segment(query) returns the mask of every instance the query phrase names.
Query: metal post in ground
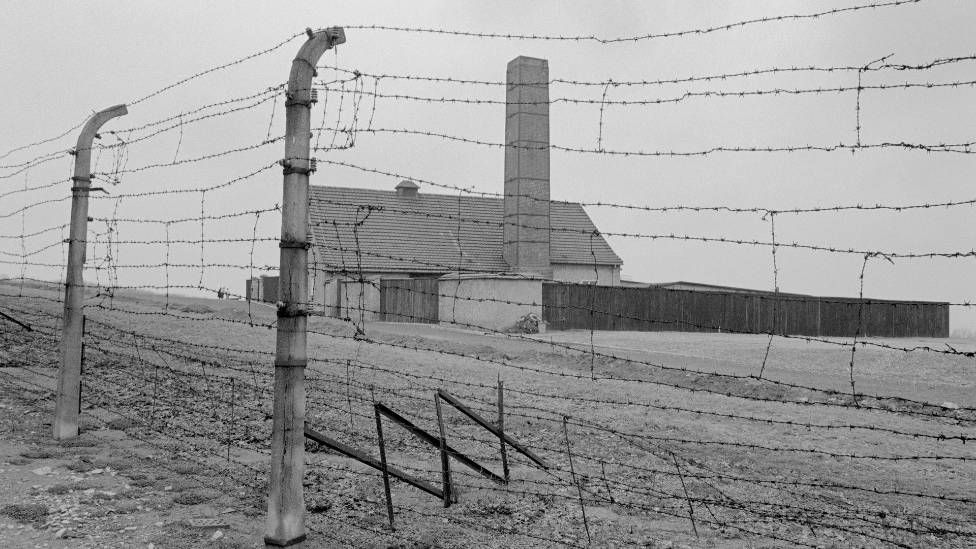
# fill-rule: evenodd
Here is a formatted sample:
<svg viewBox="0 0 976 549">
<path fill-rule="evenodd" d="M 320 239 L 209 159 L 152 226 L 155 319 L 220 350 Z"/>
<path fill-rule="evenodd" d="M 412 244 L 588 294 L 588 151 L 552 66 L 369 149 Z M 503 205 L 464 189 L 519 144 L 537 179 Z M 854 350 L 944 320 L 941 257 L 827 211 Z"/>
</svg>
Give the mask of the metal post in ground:
<svg viewBox="0 0 976 549">
<path fill-rule="evenodd" d="M 380 409 L 378 405 L 374 402 L 374 410 L 379 451 L 380 454 L 381 468 L 383 474 L 384 490 L 386 500 L 389 524 L 391 531 L 395 531 L 394 520 L 394 513 L 389 476 L 389 469 L 386 457 L 385 444 L 382 427 L 382 419 Z"/>
<path fill-rule="evenodd" d="M 445 508 L 450 507 L 453 497 L 452 482 L 450 469 L 449 456 L 447 451 L 446 432 L 439 395 L 435 393 L 434 398 L 436 415 L 438 423 L 440 444 L 440 452 L 442 471 L 443 497 L 443 503 Z"/>
<path fill-rule="evenodd" d="M 497 425 L 499 433 L 500 450 L 503 468 L 503 478 L 507 484 L 510 479 L 509 466 L 507 457 L 506 444 L 503 434 L 504 432 L 504 387 L 503 382 L 499 375 L 497 389 L 497 396 L 498 418 Z"/>
<path fill-rule="evenodd" d="M 80 380 L 84 377 L 85 353 L 86 347 L 84 342 L 84 338 L 86 333 L 86 325 L 87 317 L 83 313 L 82 318 L 82 335 L 81 354 L 79 364 L 79 385 L 78 408 L 78 413 L 80 418 L 82 403 L 81 384 Z"/>
<path fill-rule="evenodd" d="M 310 150 L 310 111 L 312 103 L 311 86 L 316 64 L 323 53 L 335 45 L 345 42 L 344 31 L 338 27 L 314 32 L 308 31 L 309 38 L 301 47 L 292 64 L 287 88 L 285 157 L 281 162 L 284 169 L 280 255 L 280 276 L 271 450 L 271 469 L 268 510 L 264 541 L 267 546 L 276 547 L 297 546 L 305 540 L 303 482 L 304 471 L 305 367 L 307 362 L 306 345 L 308 286 L 307 235 L 307 207 L 309 174 L 313 171 Z"/>
<path fill-rule="evenodd" d="M 83 320 L 84 285 L 83 274 L 87 242 L 88 198 L 91 187 L 91 151 L 93 140 L 102 125 L 113 118 L 127 114 L 126 105 L 116 105 L 94 114 L 87 122 L 80 133 L 73 153 L 75 157 L 72 181 L 72 199 L 68 255 L 66 271 L 61 357 L 53 427 L 53 437 L 58 440 L 71 439 L 78 435 L 79 429 Z"/>
</svg>

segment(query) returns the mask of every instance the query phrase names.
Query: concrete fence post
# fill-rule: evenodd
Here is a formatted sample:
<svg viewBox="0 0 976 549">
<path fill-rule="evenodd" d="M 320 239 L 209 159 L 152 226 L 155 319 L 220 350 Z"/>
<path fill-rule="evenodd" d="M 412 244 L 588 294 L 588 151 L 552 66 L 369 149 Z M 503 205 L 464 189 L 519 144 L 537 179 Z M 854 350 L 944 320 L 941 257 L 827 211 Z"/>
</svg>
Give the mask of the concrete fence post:
<svg viewBox="0 0 976 549">
<path fill-rule="evenodd" d="M 268 513 L 264 540 L 267 547 L 299 546 L 305 540 L 303 482 L 305 460 L 304 449 L 305 392 L 304 377 L 307 361 L 308 257 L 307 224 L 308 180 L 313 168 L 310 152 L 310 113 L 312 102 L 311 88 L 316 64 L 323 53 L 332 47 L 345 42 L 344 31 L 339 27 L 314 32 L 308 31 L 309 37 L 293 60 L 287 87 L 285 157 L 281 162 L 283 169 L 283 189 L 277 333 Z"/>
<path fill-rule="evenodd" d="M 80 133 L 73 153 L 75 157 L 71 191 L 72 199 L 68 253 L 66 272 L 62 338 L 60 347 L 61 355 L 53 428 L 53 437 L 58 440 L 74 438 L 79 432 L 82 341 L 84 326 L 84 293 L 85 289 L 83 275 L 87 243 L 88 199 L 91 183 L 90 165 L 92 142 L 102 125 L 113 118 L 127 114 L 126 105 L 116 105 L 94 114 L 87 122 Z"/>
</svg>

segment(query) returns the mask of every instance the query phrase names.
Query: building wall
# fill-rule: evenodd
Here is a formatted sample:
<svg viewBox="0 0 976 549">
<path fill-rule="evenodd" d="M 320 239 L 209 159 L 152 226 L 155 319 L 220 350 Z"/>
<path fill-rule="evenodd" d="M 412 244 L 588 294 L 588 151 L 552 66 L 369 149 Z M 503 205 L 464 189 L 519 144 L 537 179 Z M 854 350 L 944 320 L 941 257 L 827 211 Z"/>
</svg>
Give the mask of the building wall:
<svg viewBox="0 0 976 549">
<path fill-rule="evenodd" d="M 327 316 L 352 319 L 354 322 L 379 320 L 380 302 L 380 294 L 379 279 L 395 276 L 390 274 L 370 273 L 363 273 L 361 282 L 358 277 L 342 276 L 318 277 L 315 283 L 317 289 L 313 291 L 313 299 L 319 312 Z"/>
<path fill-rule="evenodd" d="M 439 279 L 438 290 L 440 296 L 438 310 L 440 323 L 457 324 L 462 328 L 481 329 L 504 331 L 512 328 L 518 320 L 527 314 L 533 313 L 542 319 L 542 279 L 521 277 L 510 275 L 447 275 Z"/>
<path fill-rule="evenodd" d="M 335 306 L 335 292 L 334 287 L 331 301 L 328 292 L 328 284 L 334 280 L 334 275 L 326 272 L 313 263 L 309 268 L 308 287 L 310 307 L 313 313 L 324 314 L 328 316 L 334 316 L 334 309 L 328 309 Z"/>
<path fill-rule="evenodd" d="M 340 282 L 341 289 L 338 295 L 339 301 L 338 310 L 340 318 L 347 318 L 355 322 L 379 320 L 380 300 L 379 278 L 364 279 L 363 281 L 355 280 L 356 281 L 345 280 Z"/>
<path fill-rule="evenodd" d="M 531 312 L 542 318 L 542 280 L 512 275 L 480 274 L 462 274 L 460 288 L 457 275 L 447 275 L 439 280 L 437 293 L 441 295 L 438 306 L 438 320 L 447 323 L 454 322 L 498 330 L 506 330 L 512 327 L 518 319 Z M 310 274 L 310 290 L 317 312 L 331 317 L 351 319 L 357 321 L 382 321 L 380 279 L 402 279 L 408 276 L 404 273 L 363 273 L 364 282 L 358 282 L 359 276 L 341 275 L 321 272 L 316 275 Z M 554 277 L 557 282 L 590 283 L 594 282 L 594 269 L 592 265 L 554 264 Z M 612 266 L 598 266 L 597 286 L 620 286 L 620 268 Z M 528 306 L 500 303 L 500 301 L 533 304 Z M 461 299 L 453 300 L 456 290 Z"/>
<path fill-rule="evenodd" d="M 339 275 L 332 273 L 320 272 L 316 275 L 310 274 L 310 290 L 312 301 L 316 310 L 325 316 L 345 318 L 354 312 L 358 320 L 359 295 L 362 291 L 359 276 Z M 384 273 L 368 272 L 361 275 L 366 282 L 366 307 L 367 311 L 363 311 L 365 320 L 380 320 L 380 280 L 412 278 L 408 274 L 400 272 L 390 272 Z"/>
<path fill-rule="evenodd" d="M 274 303 L 278 301 L 278 295 L 279 276 L 262 276 L 260 280 L 261 280 L 262 291 L 261 292 L 263 301 L 271 303 Z"/>
<path fill-rule="evenodd" d="M 245 298 L 253 301 L 257 301 L 273 303 L 278 300 L 278 291 L 279 277 L 266 275 L 246 280 L 245 293 Z"/>
<path fill-rule="evenodd" d="M 596 282 L 597 285 L 606 286 L 620 286 L 620 266 L 597 265 L 595 273 L 593 264 L 588 265 L 582 264 L 563 264 L 553 263 L 553 280 L 557 282 L 576 283 L 591 283 Z"/>
</svg>

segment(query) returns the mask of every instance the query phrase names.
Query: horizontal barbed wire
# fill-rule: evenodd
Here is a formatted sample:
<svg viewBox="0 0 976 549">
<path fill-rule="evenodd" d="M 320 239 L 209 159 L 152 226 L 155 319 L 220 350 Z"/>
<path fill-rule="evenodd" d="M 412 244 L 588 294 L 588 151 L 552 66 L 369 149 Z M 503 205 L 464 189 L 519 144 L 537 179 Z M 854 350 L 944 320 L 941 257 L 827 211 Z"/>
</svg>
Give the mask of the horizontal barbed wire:
<svg viewBox="0 0 976 549">
<path fill-rule="evenodd" d="M 429 103 L 481 105 L 527 105 L 531 106 L 567 104 L 572 105 L 593 105 L 621 107 L 631 107 L 681 103 L 693 99 L 768 97 L 837 94 L 855 92 L 921 89 L 960 88 L 976 86 L 976 80 L 959 80 L 944 82 L 910 82 L 887 84 L 793 88 L 766 88 L 760 89 L 687 91 L 677 96 L 651 99 L 623 99 L 556 97 L 543 101 L 510 101 L 506 99 L 485 99 L 481 98 L 421 96 L 406 94 L 384 93 L 366 90 L 357 90 L 356 94 L 369 96 L 380 99 Z M 339 92 L 343 90 L 330 86 L 320 87 L 331 92 Z"/>
<path fill-rule="evenodd" d="M 744 77 L 803 72 L 823 73 L 846 72 L 920 71 L 957 63 L 968 62 L 976 60 L 975 54 L 936 58 L 930 61 L 913 64 L 902 64 L 884 63 L 867 67 L 857 65 L 764 67 L 725 73 L 709 74 L 648 80 L 630 80 L 623 78 L 610 78 L 603 80 L 578 80 L 559 78 L 552 78 L 546 82 L 526 82 L 526 84 L 561 84 L 579 86 L 604 87 L 608 85 L 618 87 L 653 86 L 698 82 L 722 81 Z M 372 73 L 335 65 L 319 65 L 320 69 L 336 71 L 351 75 L 356 78 L 366 77 L 375 79 L 416 81 L 495 86 L 507 86 L 508 82 L 500 80 L 487 80 L 465 79 L 443 76 L 385 73 Z"/>
<path fill-rule="evenodd" d="M 624 157 L 701 157 L 722 153 L 782 153 L 805 152 L 843 152 L 894 149 L 910 150 L 931 153 L 945 153 L 972 154 L 976 153 L 976 141 L 968 141 L 955 143 L 918 143 L 903 141 L 884 141 L 873 143 L 808 144 L 764 146 L 717 146 L 694 150 L 670 150 L 666 149 L 650 150 L 623 150 L 577 147 L 554 144 L 546 146 L 508 144 L 427 130 L 407 128 L 371 128 L 321 127 L 316 129 L 320 131 L 330 131 L 353 134 L 358 133 L 420 136 L 493 148 L 510 149 L 539 150 L 548 149 L 561 152 Z M 314 150 L 333 150 L 333 147 L 315 147 Z"/>
<path fill-rule="evenodd" d="M 682 385 L 649 379 L 603 374 L 596 376 L 549 370 L 526 366 L 479 356 L 437 349 L 398 344 L 379 340 L 363 339 L 362 341 L 372 344 L 467 358 L 525 371 L 573 379 L 588 380 L 604 380 L 659 385 L 685 390 L 706 392 L 721 396 L 766 402 L 880 411 L 900 415 L 943 418 L 952 416 L 954 410 L 945 410 L 940 405 L 898 397 L 858 393 L 857 397 L 883 402 L 888 401 L 912 405 L 920 409 L 898 410 L 883 406 L 869 406 L 865 403 L 852 403 L 794 399 L 795 400 L 765 398 L 703 388 L 687 387 Z M 477 330 L 513 339 L 524 340 L 544 346 L 557 346 L 586 355 L 669 371 L 698 375 L 708 378 L 737 380 L 761 383 L 792 389 L 817 392 L 831 395 L 849 397 L 850 393 L 759 377 L 755 375 L 729 374 L 676 366 L 671 366 L 590 349 L 581 349 L 567 344 L 541 341 L 523 336 L 469 323 L 450 321 L 449 323 L 460 327 Z M 171 311 L 136 311 L 123 309 L 113 306 L 111 310 L 137 315 L 169 316 L 175 318 L 200 322 L 216 321 L 252 325 L 250 321 L 244 320 L 240 321 L 223 317 L 182 315 Z M 112 286 L 113 290 L 126 289 L 157 290 L 168 289 L 199 289 L 215 294 L 219 290 L 198 285 L 140 285 L 136 286 Z M 850 344 L 809 336 L 796 336 L 775 334 L 780 337 L 822 342 L 845 346 Z M 309 333 L 342 339 L 353 337 L 309 329 Z M 893 350 L 907 350 L 898 347 L 875 343 L 878 347 Z M 970 407 L 958 407 L 958 411 L 971 412 L 976 410 Z M 106 306 L 99 304 L 87 305 L 100 310 Z M 861 345 L 872 346 L 871 342 L 857 341 Z M 16 297 L 18 296 L 0 293 L 0 297 Z M 974 353 L 955 352 L 969 357 Z M 366 308 L 365 312 L 380 312 Z M 31 299 L 45 299 L 35 296 Z M 953 354 L 948 349 L 945 354 Z M 304 303 L 306 307 L 314 304 Z"/>
<path fill-rule="evenodd" d="M 353 169 L 361 172 L 375 174 L 400 180 L 406 179 L 418 183 L 474 196 L 493 197 L 502 198 L 507 197 L 564 204 L 578 204 L 582 206 L 604 207 L 657 213 L 678 212 L 708 212 L 762 214 L 796 214 L 841 212 L 850 210 L 861 211 L 884 210 L 898 212 L 917 209 L 946 208 L 961 206 L 976 206 L 976 198 L 925 203 L 891 204 L 842 204 L 814 207 L 780 207 L 716 205 L 681 205 L 653 206 L 604 201 L 566 200 L 554 199 L 546 200 L 530 194 L 481 191 L 469 187 L 439 182 L 409 174 L 368 167 L 348 162 L 326 158 L 318 158 L 317 161 L 322 164 Z"/>
<path fill-rule="evenodd" d="M 438 28 L 409 27 L 381 25 L 343 25 L 345 30 L 362 30 L 396 32 L 412 34 L 428 34 L 472 38 L 518 40 L 571 42 L 592 42 L 600 44 L 633 43 L 658 39 L 697 36 L 731 30 L 751 25 L 800 20 L 813 19 L 853 12 L 920 3 L 921 0 L 894 0 L 886 2 L 876 2 L 809 13 L 771 16 L 749 19 L 722 25 L 677 31 L 614 37 L 602 37 L 594 35 L 555 35 L 481 32 Z"/>
</svg>

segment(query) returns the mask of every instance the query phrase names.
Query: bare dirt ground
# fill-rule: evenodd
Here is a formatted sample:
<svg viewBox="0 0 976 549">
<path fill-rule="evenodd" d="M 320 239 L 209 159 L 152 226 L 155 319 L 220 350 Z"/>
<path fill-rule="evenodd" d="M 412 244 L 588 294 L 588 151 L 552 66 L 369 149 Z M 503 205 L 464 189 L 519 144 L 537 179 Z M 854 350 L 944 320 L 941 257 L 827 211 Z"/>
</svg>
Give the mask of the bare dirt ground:
<svg viewBox="0 0 976 549">
<path fill-rule="evenodd" d="M 314 429 L 378 457 L 373 401 L 380 401 L 436 435 L 433 393 L 442 387 L 493 421 L 498 378 L 505 383 L 505 430 L 548 462 L 545 471 L 509 447 L 511 483 L 497 484 L 456 462 L 451 464 L 460 500 L 447 510 L 438 499 L 398 481 L 392 484 L 397 530 L 388 529 L 381 476 L 374 470 L 309 442 L 306 481 L 308 547 L 523 547 L 556 546 L 732 547 L 971 546 L 976 538 L 976 453 L 971 438 L 976 437 L 972 358 L 858 346 L 853 367 L 860 408 L 850 396 L 850 347 L 776 338 L 761 379 L 754 378 L 765 357 L 767 337 L 719 334 L 567 332 L 518 337 L 437 326 L 371 323 L 359 325 L 316 317 L 310 324 L 307 417 Z M 84 388 L 85 446 L 66 446 L 49 442 L 50 396 L 56 364 L 56 340 L 3 325 L 0 386 L 17 420 L 3 425 L 1 473 L 17 503 L 77 506 L 76 514 L 123 503 L 132 511 L 85 519 L 86 528 L 5 517 L 0 535 L 24 547 L 125 546 L 260 546 L 269 435 L 274 312 L 268 307 L 225 301 L 155 296 L 133 293 L 90 299 Z M 383 425 L 389 463 L 440 487 L 439 452 L 388 421 Z M 450 407 L 444 407 L 448 442 L 489 469 L 501 473 L 498 439 Z M 54 335 L 60 310 L 56 290 L 0 285 L 0 293 L 26 297 L 0 297 L 0 305 Z M 893 345 L 973 349 L 964 342 L 890 340 Z M 219 528 L 192 528 L 187 518 L 214 515 L 229 523 Z M 175 502 L 176 490 L 210 498 L 190 506 Z M 46 485 L 81 483 L 54 501 Z M 85 459 L 100 473 L 78 473 L 66 466 Z M 55 539 L 62 527 L 81 536 Z M 44 476 L 30 471 L 46 465 L 53 469 Z"/>
<path fill-rule="evenodd" d="M 204 472 L 203 466 L 178 452 L 161 452 L 108 425 L 87 419 L 83 436 L 60 444 L 52 440 L 50 420 L 53 413 L 48 397 L 14 385 L 6 378 L 0 385 L 0 487 L 4 495 L 0 510 L 0 545 L 6 548 L 67 548 L 152 547 L 160 549 L 203 546 L 214 547 L 253 547 L 261 532 L 253 522 L 259 511 L 216 489 L 192 480 L 191 474 Z"/>
</svg>

